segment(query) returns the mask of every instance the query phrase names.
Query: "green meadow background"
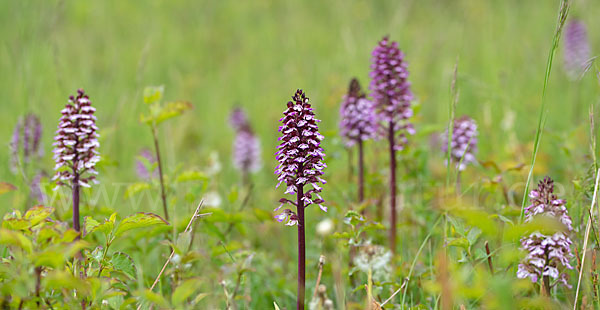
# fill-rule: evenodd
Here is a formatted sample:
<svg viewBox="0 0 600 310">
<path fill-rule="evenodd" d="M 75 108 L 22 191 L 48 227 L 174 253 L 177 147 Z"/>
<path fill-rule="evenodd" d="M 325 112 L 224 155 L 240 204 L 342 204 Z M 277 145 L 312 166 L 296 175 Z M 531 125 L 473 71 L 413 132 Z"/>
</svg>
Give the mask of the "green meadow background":
<svg viewBox="0 0 600 310">
<path fill-rule="evenodd" d="M 354 185 L 348 182 L 348 154 L 337 135 L 339 104 L 351 78 L 356 76 L 366 89 L 372 49 L 385 34 L 397 42 L 406 55 L 415 98 L 417 135 L 410 142 L 426 151 L 423 177 L 446 179 L 442 156 L 431 140 L 431 134 L 443 131 L 447 123 L 453 67 L 458 60 L 458 85 L 460 96 L 456 115 L 468 114 L 479 123 L 479 159 L 510 163 L 529 163 L 539 113 L 545 67 L 557 21 L 559 1 L 510 0 L 500 1 L 453 0 L 375 1 L 265 1 L 0 1 L 0 181 L 19 183 L 9 169 L 8 143 L 18 118 L 29 111 L 41 116 L 45 155 L 39 165 L 52 175 L 52 137 L 67 97 L 83 87 L 96 108 L 101 137 L 99 150 L 103 158 L 98 178 L 109 194 L 117 197 L 113 204 L 101 199 L 105 207 L 118 210 L 120 216 L 139 211 L 163 213 L 158 201 L 133 207 L 112 184 L 136 182 L 135 159 L 140 149 L 153 147 L 150 130 L 138 120 L 145 108 L 141 94 L 146 85 L 165 85 L 165 100 L 189 100 L 195 109 L 160 127 L 160 138 L 166 169 L 206 168 L 217 153 L 223 169 L 208 186 L 190 187 L 195 199 L 210 190 L 222 193 L 224 211 L 238 207 L 226 198 L 238 184 L 239 176 L 231 164 L 232 130 L 228 124 L 228 115 L 235 104 L 244 107 L 262 144 L 263 169 L 254 176 L 254 196 L 249 210 L 272 211 L 284 190 L 275 190 L 276 178 L 274 174 L 278 121 L 287 101 L 297 88 L 305 89 L 320 119 L 328 165 L 323 195 L 331 208 L 326 215 L 314 207 L 308 214 L 308 266 L 315 266 L 321 242 L 314 232 L 314 224 L 327 216 L 339 221 L 354 195 Z M 570 180 L 585 172 L 584 160 L 589 154 L 588 107 L 598 102 L 600 92 L 594 66 L 580 81 L 569 81 L 562 66 L 562 43 L 558 49 L 547 92 L 548 117 L 534 174 L 534 181 L 549 173 L 570 192 Z M 260 305 L 272 305 L 272 300 L 291 307 L 294 301 L 295 231 L 266 219 L 254 219 L 256 212 L 247 211 L 252 220 L 236 237 L 240 246 L 266 252 L 282 261 L 283 269 L 273 275 L 271 295 L 256 298 Z M 600 46 L 600 8 L 593 0 L 573 0 L 569 17 L 583 20 L 588 26 L 592 55 L 596 55 Z M 174 223 L 183 226 L 197 203 L 184 192 L 172 197 L 170 208 Z M 144 274 L 155 275 L 169 248 L 162 246 L 152 256 L 131 254 L 135 261 L 144 260 Z M 385 150 L 385 141 L 367 143 L 368 166 L 382 169 L 388 157 L 372 150 Z M 427 231 L 413 234 L 414 241 L 400 242 L 408 249 L 403 255 L 409 259 Z M 0 209 L 4 212 L 16 207 L 18 194 L 0 195 Z M 485 169 L 478 165 L 466 171 L 465 182 L 476 182 Z M 68 218 L 69 205 L 56 203 L 57 212 Z M 83 211 L 83 215 L 104 214 L 100 205 Z M 202 239 L 207 248 L 220 244 L 208 238 Z M 418 205 L 416 211 L 427 214 L 427 205 Z M 308 282 L 314 283 L 315 269 L 309 271 Z M 221 293 L 218 284 L 206 284 Z"/>
</svg>

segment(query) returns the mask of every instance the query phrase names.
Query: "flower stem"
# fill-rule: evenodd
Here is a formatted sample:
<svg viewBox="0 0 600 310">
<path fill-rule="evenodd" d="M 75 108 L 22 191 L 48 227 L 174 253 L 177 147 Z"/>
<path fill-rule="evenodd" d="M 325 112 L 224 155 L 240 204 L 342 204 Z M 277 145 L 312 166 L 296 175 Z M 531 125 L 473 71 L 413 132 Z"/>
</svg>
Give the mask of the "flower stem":
<svg viewBox="0 0 600 310">
<path fill-rule="evenodd" d="M 159 146 L 158 142 L 157 133 L 156 127 L 152 127 L 152 132 L 155 149 L 157 160 L 159 173 L 159 177 L 161 189 L 161 199 L 162 199 L 164 215 L 166 220 L 169 221 L 169 218 L 167 204 L 165 188 L 164 183 L 162 166 Z"/>
<path fill-rule="evenodd" d="M 80 232 L 80 216 L 79 212 L 80 196 L 79 174 L 78 172 L 74 172 L 74 176 L 72 186 L 73 211 L 73 227 L 75 231 Z"/>
<path fill-rule="evenodd" d="M 302 199 L 304 195 L 303 192 L 303 186 L 298 186 L 297 197 L 297 205 L 298 227 L 298 276 L 297 299 L 297 310 L 304 310 L 305 292 L 305 230 L 304 207 L 304 203 Z"/>
<path fill-rule="evenodd" d="M 360 204 L 364 201 L 364 158 L 363 145 L 363 141 L 359 139 L 358 142 L 358 171 L 359 176 L 358 193 L 358 198 Z M 360 212 L 364 213 L 364 209 Z"/>
<path fill-rule="evenodd" d="M 390 206 L 391 210 L 390 221 L 390 249 L 393 255 L 395 254 L 396 240 L 396 151 L 394 147 L 394 129 L 395 125 L 393 121 L 389 121 L 388 128 L 388 135 L 390 155 Z"/>
</svg>

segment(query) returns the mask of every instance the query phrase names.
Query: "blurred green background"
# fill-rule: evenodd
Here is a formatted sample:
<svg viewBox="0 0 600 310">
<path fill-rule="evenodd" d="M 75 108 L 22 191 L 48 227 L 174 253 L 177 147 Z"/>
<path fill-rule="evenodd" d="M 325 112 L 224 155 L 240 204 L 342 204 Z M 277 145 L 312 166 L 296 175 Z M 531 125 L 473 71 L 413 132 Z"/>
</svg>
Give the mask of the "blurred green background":
<svg viewBox="0 0 600 310">
<path fill-rule="evenodd" d="M 105 161 L 98 177 L 102 184 L 135 182 L 135 159 L 140 149 L 153 147 L 149 129 L 137 120 L 145 108 L 141 94 L 146 85 L 165 85 L 165 100 L 190 100 L 195 110 L 161 126 L 161 145 L 167 170 L 183 165 L 202 168 L 208 166 L 211 152 L 218 151 L 222 165 L 222 175 L 214 186 L 225 194 L 238 177 L 229 159 L 233 134 L 227 120 L 231 108 L 237 103 L 247 110 L 256 132 L 262 141 L 264 169 L 254 177 L 258 194 L 254 206 L 270 212 L 284 190 L 274 190 L 276 179 L 273 173 L 278 121 L 287 101 L 297 88 L 304 89 L 314 105 L 325 137 L 324 145 L 329 166 L 326 177 L 330 181 L 323 196 L 333 205 L 343 205 L 348 189 L 335 182 L 346 177 L 347 155 L 337 135 L 339 103 L 351 78 L 357 76 L 363 87 L 367 88 L 371 50 L 385 34 L 399 42 L 409 64 L 410 78 L 418 107 L 416 144 L 428 145 L 430 133 L 443 130 L 447 121 L 453 68 L 458 58 L 460 99 L 456 114 L 468 114 L 480 123 L 479 159 L 487 159 L 528 162 L 538 118 L 545 67 L 556 24 L 559 1 L 481 1 L 473 0 L 439 1 L 428 0 L 412 1 L 256 1 L 0 1 L 0 97 L 2 108 L 0 115 L 0 145 L 7 145 L 19 116 L 31 111 L 41 116 L 45 154 L 41 165 L 50 173 L 53 166 L 51 151 L 52 137 L 67 97 L 83 87 L 95 106 L 102 137 L 100 151 Z M 562 44 L 556 57 L 547 95 L 548 118 L 536 174 L 552 173 L 557 179 L 575 174 L 572 162 L 581 160 L 587 152 L 588 106 L 598 102 L 599 89 L 594 69 L 579 81 L 569 82 L 562 67 Z M 587 23 L 593 56 L 597 52 L 600 41 L 594 30 L 600 28 L 598 4 L 591 0 L 577 0 L 572 3 L 569 18 L 578 18 Z M 0 180 L 15 183 L 16 177 L 9 172 L 8 147 L 0 152 Z M 169 208 L 190 213 L 195 203 L 178 201 Z M 12 195 L 2 195 L 0 207 L 5 211 L 11 208 Z M 115 207 L 125 214 L 135 211 L 125 199 Z M 296 244 L 281 241 L 271 247 L 285 245 L 288 256 Z M 159 203 L 142 209 L 161 213 Z M 315 207 L 308 217 L 324 217 Z M 291 239 L 294 231 L 285 230 Z M 318 253 L 307 255 L 314 260 Z M 163 259 L 155 257 L 157 266 Z"/>
</svg>

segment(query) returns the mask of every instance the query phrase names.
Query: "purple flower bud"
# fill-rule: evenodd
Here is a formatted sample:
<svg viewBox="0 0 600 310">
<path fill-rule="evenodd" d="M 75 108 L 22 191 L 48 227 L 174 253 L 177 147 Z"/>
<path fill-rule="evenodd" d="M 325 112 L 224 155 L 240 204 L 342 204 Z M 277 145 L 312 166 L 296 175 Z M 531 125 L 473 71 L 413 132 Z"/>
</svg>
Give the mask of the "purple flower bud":
<svg viewBox="0 0 600 310">
<path fill-rule="evenodd" d="M 399 50 L 397 42 L 390 42 L 388 37 L 384 37 L 379 43 L 372 53 L 372 60 L 370 76 L 372 78 L 370 86 L 371 94 L 374 100 L 377 117 L 383 129 L 387 129 L 391 126 L 394 132 L 398 133 L 394 148 L 400 151 L 408 141 L 406 134 L 414 134 L 414 127 L 408 120 L 413 114 L 411 103 L 413 96 L 408 79 L 408 75 L 407 64 L 404 59 L 404 54 Z"/>
<path fill-rule="evenodd" d="M 547 276 L 561 282 L 567 287 L 572 287 L 567 283 L 568 277 L 564 269 L 574 269 L 570 264 L 570 260 L 573 256 L 570 248 L 572 241 L 565 232 L 560 231 L 550 235 L 545 235 L 538 232 L 533 233 L 528 236 L 521 239 L 522 248 L 527 251 L 527 255 L 523 261 L 518 267 L 517 278 L 530 278 L 532 282 L 536 282 L 542 277 Z M 570 233 L 573 229 L 571 219 L 565 206 L 566 200 L 558 199 L 554 192 L 553 180 L 549 177 L 545 177 L 538 185 L 537 189 L 533 189 L 530 193 L 531 203 L 525 210 L 525 222 L 530 222 L 534 216 L 547 216 L 552 217 L 563 223 Z"/>
<path fill-rule="evenodd" d="M 585 24 L 581 20 L 571 19 L 565 27 L 564 38 L 564 63 L 567 74 L 570 79 L 575 80 L 581 77 L 589 67 L 591 65 L 590 60 L 590 48 Z"/>
<path fill-rule="evenodd" d="M 373 103 L 366 99 L 366 95 L 362 92 L 358 80 L 352 79 L 347 93 L 343 99 L 340 110 L 340 135 L 344 138 L 346 146 L 351 147 L 358 141 L 362 141 L 374 138 L 377 131 L 377 126 Z"/>
<path fill-rule="evenodd" d="M 320 145 L 324 137 L 319 133 L 317 123 L 321 121 L 316 119 L 308 98 L 302 90 L 297 90 L 291 101 L 287 102 L 287 108 L 284 112 L 284 117 L 279 120 L 283 123 L 279 128 L 281 142 L 275 155 L 279 163 L 275 170 L 279 182 L 277 188 L 284 182 L 287 187 L 286 193 L 293 194 L 298 193 L 298 189 L 310 184 L 311 188 L 303 193 L 302 201 L 305 207 L 311 204 L 317 204 L 326 212 L 326 208 L 321 205 L 324 201 L 320 195 L 322 189 L 317 183 L 326 184 L 321 177 L 326 164 L 322 162 L 325 155 Z M 279 200 L 283 203 L 295 204 L 288 200 Z M 293 219 L 288 219 L 292 224 L 296 224 Z"/>
<path fill-rule="evenodd" d="M 77 97 L 71 96 L 62 113 L 56 133 L 54 145 L 54 157 L 56 164 L 55 169 L 56 173 L 53 179 L 59 185 L 67 185 L 71 186 L 74 179 L 78 176 L 80 186 L 89 187 L 89 182 L 96 182 L 95 174 L 96 176 L 95 164 L 99 161 L 99 157 L 97 149 L 99 145 L 98 139 L 99 135 L 97 132 L 95 110 L 92 106 L 88 96 L 84 94 L 83 90 L 79 88 Z M 84 177 L 87 172 L 88 176 Z"/>
<path fill-rule="evenodd" d="M 476 162 L 475 156 L 477 152 L 477 137 L 478 133 L 475 121 L 467 116 L 464 116 L 455 120 L 452 133 L 450 158 L 452 163 L 456 164 L 457 169 L 461 171 L 465 169 L 468 164 Z M 448 129 L 442 136 L 442 143 L 441 148 L 443 152 L 447 154 L 448 148 Z"/>
<path fill-rule="evenodd" d="M 156 159 L 150 150 L 146 149 L 140 150 L 140 152 L 136 161 L 136 172 L 139 178 L 143 179 L 148 180 L 152 177 L 157 177 L 158 175 L 157 171 L 155 170 L 151 173 L 146 164 L 142 159 L 143 157 L 151 166 L 157 162 Z"/>
<path fill-rule="evenodd" d="M 249 126 L 248 119 L 247 115 L 243 109 L 239 107 L 235 107 L 231 113 L 230 116 L 229 120 L 230 124 L 234 130 L 238 131 L 244 128 Z"/>
</svg>

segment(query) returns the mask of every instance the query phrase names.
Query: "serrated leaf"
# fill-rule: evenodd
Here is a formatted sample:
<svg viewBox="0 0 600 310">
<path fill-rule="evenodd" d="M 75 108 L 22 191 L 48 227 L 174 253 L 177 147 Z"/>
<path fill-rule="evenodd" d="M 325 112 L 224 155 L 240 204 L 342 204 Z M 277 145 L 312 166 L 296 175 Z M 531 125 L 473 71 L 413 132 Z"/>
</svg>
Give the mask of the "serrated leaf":
<svg viewBox="0 0 600 310">
<path fill-rule="evenodd" d="M 134 261 L 126 254 L 121 252 L 117 252 L 112 255 L 111 260 L 114 269 L 122 272 L 131 278 L 135 279 L 137 273 Z"/>
<path fill-rule="evenodd" d="M 112 232 L 116 218 L 116 213 L 114 213 L 107 219 L 106 219 L 101 223 L 95 220 L 89 216 L 86 216 L 84 220 L 84 229 L 85 235 L 91 234 L 96 231 L 100 231 L 107 236 Z"/>
<path fill-rule="evenodd" d="M 204 181 L 208 180 L 208 178 L 204 173 L 197 171 L 184 171 L 178 175 L 175 180 L 177 182 L 202 181 Z"/>
<path fill-rule="evenodd" d="M 0 182 L 0 195 L 1 195 L 8 192 L 13 191 L 17 189 L 16 186 L 13 185 L 9 183 L 5 182 Z"/>
<path fill-rule="evenodd" d="M 161 101 L 164 90 L 164 86 L 160 85 L 162 86 L 150 86 L 145 88 L 143 93 L 144 99 L 144 103 L 146 104 L 150 104 Z"/>
<path fill-rule="evenodd" d="M 126 199 L 132 196 L 140 193 L 151 188 L 151 184 L 144 182 L 137 182 L 139 183 L 135 183 L 128 186 L 124 194 L 124 198 Z"/>
<path fill-rule="evenodd" d="M 33 207 L 26 211 L 24 218 L 30 221 L 32 226 L 34 226 L 48 217 L 54 212 L 54 208 L 50 207 L 46 207 L 39 205 L 41 206 L 37 206 Z"/>
<path fill-rule="evenodd" d="M 129 216 L 124 219 L 118 224 L 116 229 L 115 236 L 118 237 L 129 230 L 146 227 L 157 225 L 168 225 L 168 223 L 158 215 L 151 213 L 136 213 L 136 214 Z"/>
<path fill-rule="evenodd" d="M 199 280 L 194 278 L 185 281 L 174 290 L 172 297 L 172 304 L 174 307 L 183 306 L 186 300 L 192 296 L 198 289 L 198 284 Z"/>
<path fill-rule="evenodd" d="M 9 218 L 11 219 L 7 219 L 2 222 L 2 227 L 5 228 L 12 230 L 26 230 L 30 228 L 31 226 L 31 222 L 25 219 L 19 218 Z"/>
</svg>

